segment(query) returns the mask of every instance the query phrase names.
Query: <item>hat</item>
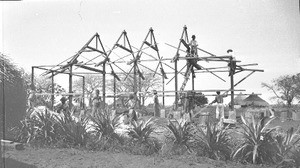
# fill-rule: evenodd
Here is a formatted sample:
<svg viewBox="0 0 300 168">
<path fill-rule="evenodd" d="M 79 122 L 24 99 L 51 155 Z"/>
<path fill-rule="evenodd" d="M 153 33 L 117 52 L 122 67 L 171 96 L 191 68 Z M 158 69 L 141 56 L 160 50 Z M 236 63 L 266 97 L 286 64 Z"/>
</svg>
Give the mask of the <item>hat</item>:
<svg viewBox="0 0 300 168">
<path fill-rule="evenodd" d="M 227 52 L 228 53 L 233 52 L 233 50 L 232 49 L 228 49 Z"/>
<path fill-rule="evenodd" d="M 157 94 L 157 91 L 155 90 L 153 90 L 153 94 Z"/>
</svg>

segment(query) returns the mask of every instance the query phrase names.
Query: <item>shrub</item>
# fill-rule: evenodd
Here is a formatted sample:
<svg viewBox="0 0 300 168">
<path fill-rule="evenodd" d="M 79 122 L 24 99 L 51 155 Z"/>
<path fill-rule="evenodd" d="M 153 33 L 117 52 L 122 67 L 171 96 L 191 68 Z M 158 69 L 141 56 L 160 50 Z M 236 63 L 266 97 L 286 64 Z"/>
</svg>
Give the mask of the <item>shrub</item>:
<svg viewBox="0 0 300 168">
<path fill-rule="evenodd" d="M 128 129 L 128 134 L 131 139 L 129 141 L 129 147 L 134 147 L 132 148 L 132 152 L 136 154 L 141 154 L 150 155 L 154 153 L 159 151 L 160 147 L 159 146 L 158 140 L 152 135 L 156 133 L 156 132 L 155 119 L 151 117 L 146 121 L 142 120 L 136 121 L 131 121 L 132 127 Z"/>
<path fill-rule="evenodd" d="M 290 166 L 300 166 L 300 149 L 298 149 L 300 146 L 299 141 L 300 143 L 300 135 L 296 133 L 300 130 L 299 129 L 296 131 L 295 132 L 293 127 L 289 128 L 284 135 L 280 134 L 276 135 L 275 137 L 277 148 L 277 154 L 279 162 L 278 165 L 279 166 L 285 167 Z"/>
<path fill-rule="evenodd" d="M 89 143 L 89 148 L 97 149 L 102 150 L 106 150 L 118 143 L 123 143 L 123 137 L 116 133 L 115 132 L 116 127 L 118 127 L 120 123 L 118 122 L 120 118 L 121 117 L 116 117 L 112 119 L 110 117 L 108 113 L 99 113 L 93 118 L 91 118 L 92 123 L 91 127 L 92 131 L 90 132 L 95 136 L 91 138 L 94 139 L 94 142 Z"/>
<path fill-rule="evenodd" d="M 86 128 L 88 120 L 86 119 L 82 119 L 81 121 L 77 121 L 73 118 L 71 117 L 69 113 L 66 113 L 62 116 L 64 117 L 57 117 L 56 115 L 56 119 L 59 126 L 58 131 L 59 138 L 64 142 L 67 143 L 67 146 L 85 146 L 88 138 L 88 134 L 86 130 Z"/>
<path fill-rule="evenodd" d="M 252 118 L 252 122 L 250 123 L 246 121 L 242 116 L 242 120 L 243 124 L 240 126 L 242 127 L 242 131 L 238 131 L 238 133 L 242 135 L 243 142 L 239 145 L 233 153 L 232 156 L 235 159 L 239 160 L 243 162 L 247 162 L 256 164 L 267 163 L 275 163 L 276 159 L 276 144 L 272 134 L 276 129 L 276 127 L 268 129 L 267 127 L 274 118 L 270 120 L 265 124 L 264 125 L 264 120 L 262 119 L 257 122 L 255 120 L 253 116 Z"/>
<path fill-rule="evenodd" d="M 206 122 L 206 126 L 205 128 L 201 127 L 196 128 L 196 132 L 193 137 L 194 139 L 194 144 L 196 145 L 194 149 L 195 149 L 199 150 L 197 152 L 199 155 L 200 151 L 203 155 L 216 160 L 226 160 L 230 159 L 231 150 L 230 143 L 230 138 L 227 133 L 226 128 L 216 126 L 218 125 L 210 122 Z"/>
<path fill-rule="evenodd" d="M 58 138 L 57 131 L 58 131 L 58 127 L 53 116 L 46 109 L 44 113 L 38 113 L 33 117 L 31 118 L 27 117 L 23 120 L 21 122 L 21 126 L 22 127 L 18 128 L 19 133 L 17 136 L 17 141 L 24 143 L 31 143 L 39 146 L 42 145 L 49 145 L 57 142 Z"/>
<path fill-rule="evenodd" d="M 191 125 L 189 122 L 181 121 L 183 122 L 176 121 L 178 120 L 172 121 L 168 120 L 168 123 L 166 127 L 171 133 L 171 135 L 166 135 L 167 140 L 163 148 L 171 145 L 170 151 L 168 151 L 172 153 L 170 154 L 181 154 L 187 151 L 187 150 L 190 151 L 189 144 L 193 137 L 191 133 L 192 129 Z"/>
</svg>

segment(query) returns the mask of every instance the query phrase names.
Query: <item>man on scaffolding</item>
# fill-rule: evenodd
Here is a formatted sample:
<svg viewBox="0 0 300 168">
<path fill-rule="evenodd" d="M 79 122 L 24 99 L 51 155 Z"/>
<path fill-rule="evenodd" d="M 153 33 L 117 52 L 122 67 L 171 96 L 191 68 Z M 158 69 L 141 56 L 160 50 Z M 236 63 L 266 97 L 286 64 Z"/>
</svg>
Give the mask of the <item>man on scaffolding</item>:
<svg viewBox="0 0 300 168">
<path fill-rule="evenodd" d="M 187 76 L 188 72 L 188 71 L 190 68 L 190 66 L 193 66 L 191 69 L 192 74 L 194 75 L 194 73 L 193 68 L 194 66 L 197 70 L 201 70 L 202 69 L 200 65 L 197 64 L 197 56 L 198 58 L 197 50 L 198 44 L 196 40 L 196 36 L 194 35 L 192 35 L 192 39 L 189 44 L 189 48 L 187 50 L 187 56 L 185 57 L 189 58 L 187 60 L 187 72 L 186 70 L 185 76 Z M 195 58 L 196 59 L 191 59 L 191 58 Z"/>
</svg>

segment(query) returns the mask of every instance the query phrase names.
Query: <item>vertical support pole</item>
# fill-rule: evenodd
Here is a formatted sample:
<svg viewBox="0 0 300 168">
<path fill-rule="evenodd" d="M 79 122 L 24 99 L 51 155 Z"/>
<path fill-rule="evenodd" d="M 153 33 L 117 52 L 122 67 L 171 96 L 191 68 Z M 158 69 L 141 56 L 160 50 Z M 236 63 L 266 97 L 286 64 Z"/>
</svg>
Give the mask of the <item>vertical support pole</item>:
<svg viewBox="0 0 300 168">
<path fill-rule="evenodd" d="M 6 131 L 6 113 L 5 109 L 6 111 L 5 100 L 5 78 L 4 74 L 6 73 L 5 70 L 5 66 L 4 57 L 3 59 L 3 63 L 2 67 L 3 69 L 2 73 L 3 71 L 2 78 L 2 89 L 3 95 L 2 93 L 3 103 L 3 108 L 2 106 L 3 110 L 2 108 L 3 112 L 2 116 L 3 118 L 2 117 L 3 122 L 2 120 L 3 123 L 2 128 L 3 126 L 3 130 L 0 131 L 3 131 L 3 139 L 5 139 L 6 135 L 5 137 Z M 5 161 L 5 158 L 3 158 L 3 161 Z"/>
<path fill-rule="evenodd" d="M 106 78 L 106 71 L 105 67 L 106 63 L 103 63 L 103 75 L 102 73 L 103 79 L 103 83 L 102 88 L 103 96 L 102 94 L 103 100 L 103 109 L 105 109 L 106 103 L 105 105 L 106 101 L 106 97 L 105 99 L 106 94 L 105 90 L 106 86 L 106 80 L 105 82 Z"/>
<path fill-rule="evenodd" d="M 175 69 L 175 75 L 174 73 L 175 77 L 175 109 L 173 110 L 177 110 L 178 106 L 178 71 L 177 67 L 178 69 L 177 64 L 178 60 L 176 60 L 174 61 Z"/>
<path fill-rule="evenodd" d="M 133 66 L 134 66 L 133 72 L 134 70 L 134 81 L 133 92 L 136 93 L 137 89 L 137 82 L 136 75 L 137 77 L 136 73 L 137 69 L 136 68 L 136 63 L 135 61 Z"/>
<path fill-rule="evenodd" d="M 231 91 L 231 109 L 233 112 L 234 108 L 234 74 L 232 71 L 230 77 Z M 234 66 L 233 61 L 233 57 L 230 57 L 230 70 L 231 72 L 234 67 L 232 66 Z"/>
<path fill-rule="evenodd" d="M 51 96 L 51 109 L 54 110 L 54 72 L 52 72 L 51 79 L 51 87 L 52 85 L 51 90 L 52 88 L 51 93 L 52 93 Z"/>
<path fill-rule="evenodd" d="M 163 90 L 163 94 L 162 92 L 163 97 L 162 98 L 163 108 L 165 108 L 165 79 L 163 75 L 162 79 L 163 89 L 162 87 Z"/>
<path fill-rule="evenodd" d="M 139 101 L 140 99 L 139 105 L 139 109 L 141 109 L 141 105 L 143 105 L 140 103 L 144 102 L 144 96 L 142 101 L 142 98 L 141 93 L 139 93 Z M 142 83 L 141 82 L 141 77 L 139 77 L 139 92 L 141 92 Z"/>
<path fill-rule="evenodd" d="M 70 72 L 69 77 L 69 93 L 71 94 L 72 92 L 72 64 L 69 68 Z M 69 96 L 69 106 L 70 110 L 72 106 L 72 99 L 73 95 L 70 95 Z"/>
<path fill-rule="evenodd" d="M 194 89 L 194 84 L 195 72 L 192 72 L 192 91 L 194 91 L 195 87 Z"/>
<path fill-rule="evenodd" d="M 113 106 L 114 104 L 114 109 L 116 109 L 116 79 L 114 75 L 113 84 L 113 89 L 114 95 L 113 99 L 114 101 Z"/>
<path fill-rule="evenodd" d="M 83 83 L 82 90 L 82 108 L 85 109 L 85 78 L 86 77 L 82 76 Z"/>
<path fill-rule="evenodd" d="M 36 67 L 32 67 L 32 68 L 31 72 L 32 70 L 31 75 L 31 84 L 34 85 L 34 68 Z"/>
</svg>

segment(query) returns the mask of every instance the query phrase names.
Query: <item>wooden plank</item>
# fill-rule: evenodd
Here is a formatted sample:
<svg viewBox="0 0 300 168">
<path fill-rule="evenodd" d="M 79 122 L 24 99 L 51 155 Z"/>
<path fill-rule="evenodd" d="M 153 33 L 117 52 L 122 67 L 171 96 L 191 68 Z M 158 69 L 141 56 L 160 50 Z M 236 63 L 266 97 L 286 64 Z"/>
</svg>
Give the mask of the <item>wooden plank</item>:
<svg viewBox="0 0 300 168">
<path fill-rule="evenodd" d="M 12 142 L 14 141 L 5 140 L 1 139 L 1 147 L 4 148 L 19 150 L 23 150 L 24 149 L 24 145 L 22 143 Z"/>
</svg>

